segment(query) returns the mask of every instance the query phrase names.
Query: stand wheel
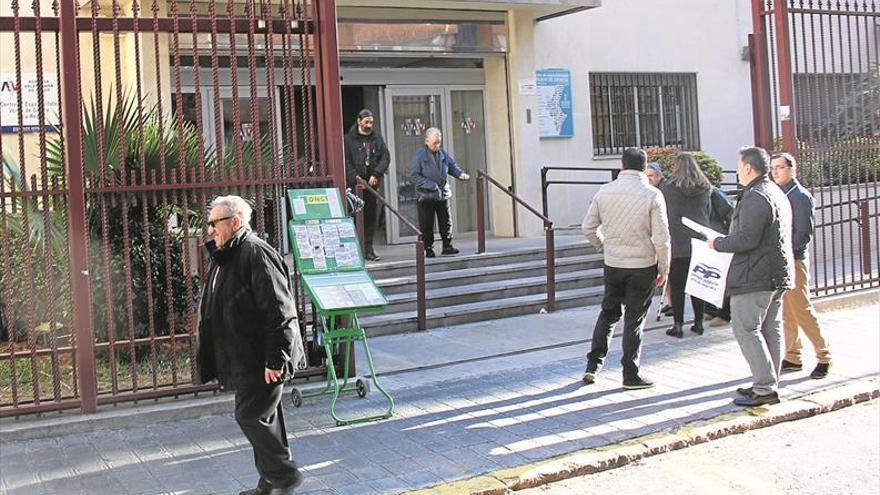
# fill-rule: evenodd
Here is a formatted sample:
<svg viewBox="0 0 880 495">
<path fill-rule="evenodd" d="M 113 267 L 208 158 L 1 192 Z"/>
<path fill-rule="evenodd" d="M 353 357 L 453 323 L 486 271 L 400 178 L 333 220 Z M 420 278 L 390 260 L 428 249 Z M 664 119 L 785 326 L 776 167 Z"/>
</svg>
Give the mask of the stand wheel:
<svg viewBox="0 0 880 495">
<path fill-rule="evenodd" d="M 360 398 L 364 398 L 368 394 L 370 389 L 368 381 L 361 378 L 356 379 L 356 390 L 357 394 Z"/>
<path fill-rule="evenodd" d="M 291 399 L 293 406 L 297 408 L 301 407 L 303 401 L 303 397 L 301 392 L 298 388 L 293 388 L 291 392 Z"/>
</svg>

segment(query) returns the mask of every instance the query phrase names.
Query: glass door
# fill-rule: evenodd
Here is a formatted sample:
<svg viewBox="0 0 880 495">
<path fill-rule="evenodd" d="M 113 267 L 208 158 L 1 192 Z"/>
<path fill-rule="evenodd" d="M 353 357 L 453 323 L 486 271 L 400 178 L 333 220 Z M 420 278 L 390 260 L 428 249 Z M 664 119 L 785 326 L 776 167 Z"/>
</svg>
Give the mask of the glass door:
<svg viewBox="0 0 880 495">
<path fill-rule="evenodd" d="M 452 181 L 454 189 L 453 198 L 453 229 L 454 233 L 467 232 L 475 232 L 477 228 L 477 191 L 476 186 L 477 170 L 487 172 L 487 150 L 483 92 L 482 89 L 449 89 L 449 96 L 451 115 L 451 135 L 447 147 L 458 164 L 473 177 L 468 182 Z M 484 191 L 485 228 L 490 231 L 489 214 L 488 191 Z"/>
<path fill-rule="evenodd" d="M 386 92 L 386 115 L 390 117 L 386 134 L 392 152 L 390 180 L 389 195 L 394 207 L 414 225 L 418 225 L 417 200 L 416 188 L 410 177 L 409 167 L 410 161 L 417 148 L 424 145 L 424 132 L 431 127 L 443 128 L 442 108 L 443 92 L 439 89 L 424 88 L 412 89 L 389 88 Z M 409 240 L 415 236 L 415 232 L 400 221 L 396 216 L 387 215 L 393 243 Z"/>
</svg>

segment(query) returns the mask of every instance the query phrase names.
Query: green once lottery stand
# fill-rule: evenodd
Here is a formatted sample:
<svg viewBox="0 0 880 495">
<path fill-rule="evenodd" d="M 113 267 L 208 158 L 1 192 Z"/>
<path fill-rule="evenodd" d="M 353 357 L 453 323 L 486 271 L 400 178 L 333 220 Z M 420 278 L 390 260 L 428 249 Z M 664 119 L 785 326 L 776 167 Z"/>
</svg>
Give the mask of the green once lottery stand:
<svg viewBox="0 0 880 495">
<path fill-rule="evenodd" d="M 313 302 L 316 313 L 315 318 L 321 329 L 319 336 L 325 350 L 327 375 L 323 388 L 308 390 L 293 389 L 291 393 L 294 406 L 300 407 L 304 398 L 331 395 L 329 411 L 338 426 L 388 418 L 393 414 L 394 402 L 390 395 L 379 385 L 364 331 L 358 320 L 358 313 L 382 310 L 388 302 L 365 269 L 353 220 L 345 216 L 338 189 L 297 189 L 288 191 L 293 217 L 288 226 L 294 254 L 304 288 Z M 335 409 L 340 394 L 353 391 L 363 399 L 370 390 L 369 380 L 361 377 L 351 380 L 349 376 L 351 352 L 355 342 L 362 342 L 372 384 L 387 400 L 387 406 L 381 414 L 344 419 L 338 416 Z M 344 349 L 342 360 L 343 379 L 341 384 L 336 374 L 333 352 L 335 345 Z"/>
</svg>

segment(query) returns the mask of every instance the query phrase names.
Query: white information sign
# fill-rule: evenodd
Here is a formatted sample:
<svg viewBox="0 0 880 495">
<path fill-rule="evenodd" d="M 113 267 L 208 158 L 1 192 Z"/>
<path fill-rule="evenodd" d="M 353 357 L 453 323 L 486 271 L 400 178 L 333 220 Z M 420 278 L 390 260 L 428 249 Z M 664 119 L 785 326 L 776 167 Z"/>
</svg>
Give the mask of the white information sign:
<svg viewBox="0 0 880 495">
<path fill-rule="evenodd" d="M 58 79 L 56 73 L 43 73 L 43 106 L 44 118 L 42 122 L 39 117 L 39 87 L 36 73 L 22 73 L 20 87 L 15 73 L 0 73 L 0 132 L 7 133 L 18 132 L 19 128 L 26 132 L 37 132 L 42 128 L 49 131 L 60 125 L 59 117 L 60 113 L 58 94 Z M 21 99 L 21 106 L 22 120 L 19 122 L 19 94 Z"/>
</svg>

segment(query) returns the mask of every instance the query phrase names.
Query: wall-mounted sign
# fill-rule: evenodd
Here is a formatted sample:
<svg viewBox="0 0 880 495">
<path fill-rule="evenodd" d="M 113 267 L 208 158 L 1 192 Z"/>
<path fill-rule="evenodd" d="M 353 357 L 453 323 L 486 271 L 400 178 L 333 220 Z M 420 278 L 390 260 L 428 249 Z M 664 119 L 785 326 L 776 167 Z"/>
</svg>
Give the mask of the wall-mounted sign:
<svg viewBox="0 0 880 495">
<path fill-rule="evenodd" d="M 519 91 L 519 95 L 524 96 L 532 96 L 536 95 L 536 79 L 519 79 L 518 84 Z"/>
<path fill-rule="evenodd" d="M 551 68 L 538 70 L 536 83 L 537 87 L 537 118 L 539 130 L 539 137 L 544 138 L 571 137 L 574 133 L 573 128 L 571 81 L 570 71 L 566 69 Z"/>
<path fill-rule="evenodd" d="M 20 128 L 25 132 L 38 132 L 42 128 L 50 132 L 56 127 L 60 127 L 60 110 L 58 96 L 58 79 L 56 73 L 45 73 L 43 79 L 43 95 L 44 117 L 41 123 L 39 116 L 39 88 L 36 73 L 22 73 L 20 88 L 15 73 L 0 73 L 0 132 L 5 133 L 18 132 Z M 21 104 L 22 120 L 19 122 L 19 93 L 21 98 Z"/>
</svg>

